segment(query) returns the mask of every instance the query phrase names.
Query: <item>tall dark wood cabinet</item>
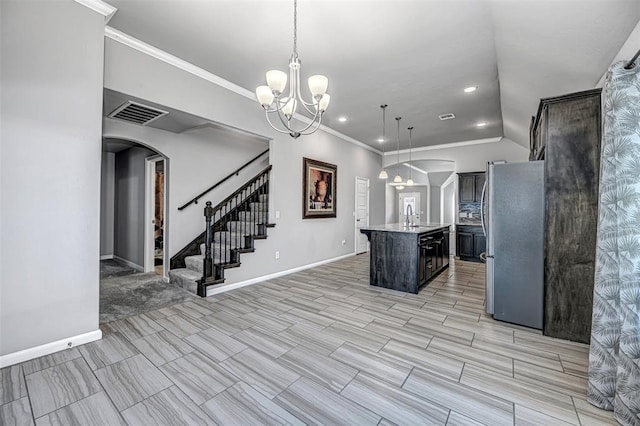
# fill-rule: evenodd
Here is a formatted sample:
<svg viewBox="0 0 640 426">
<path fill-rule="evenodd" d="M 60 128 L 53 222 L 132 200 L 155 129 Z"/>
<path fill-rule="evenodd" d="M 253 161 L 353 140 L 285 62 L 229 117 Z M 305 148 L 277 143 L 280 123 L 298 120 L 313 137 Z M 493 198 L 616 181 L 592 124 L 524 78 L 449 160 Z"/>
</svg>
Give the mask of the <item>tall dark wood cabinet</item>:
<svg viewBox="0 0 640 426">
<path fill-rule="evenodd" d="M 536 118 L 532 124 L 530 158 L 545 160 L 545 259 L 544 264 L 545 284 L 544 335 L 587 343 L 590 337 L 595 261 L 596 233 L 598 213 L 598 191 L 601 136 L 601 90 L 597 89 L 541 100 Z"/>
</svg>

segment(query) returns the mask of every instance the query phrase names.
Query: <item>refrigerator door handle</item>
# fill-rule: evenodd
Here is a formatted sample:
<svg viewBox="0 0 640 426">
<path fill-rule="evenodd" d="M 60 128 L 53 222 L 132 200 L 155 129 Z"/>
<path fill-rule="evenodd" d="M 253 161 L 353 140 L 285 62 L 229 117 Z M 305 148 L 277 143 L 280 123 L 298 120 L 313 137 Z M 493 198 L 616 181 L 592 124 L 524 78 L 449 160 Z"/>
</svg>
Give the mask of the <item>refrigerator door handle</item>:
<svg viewBox="0 0 640 426">
<path fill-rule="evenodd" d="M 488 179 L 485 179 L 481 195 L 481 222 L 483 233 L 486 238 L 487 235 L 485 221 L 485 199 Z"/>
</svg>

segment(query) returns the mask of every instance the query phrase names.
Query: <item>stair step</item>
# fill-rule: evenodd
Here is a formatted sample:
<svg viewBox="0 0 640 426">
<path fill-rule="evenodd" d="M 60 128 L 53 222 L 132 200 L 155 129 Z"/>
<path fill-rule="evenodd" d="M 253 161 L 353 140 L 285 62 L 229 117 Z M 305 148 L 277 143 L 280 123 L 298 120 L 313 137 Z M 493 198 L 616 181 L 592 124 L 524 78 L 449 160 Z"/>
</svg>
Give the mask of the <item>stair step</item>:
<svg viewBox="0 0 640 426">
<path fill-rule="evenodd" d="M 169 274 L 170 282 L 190 292 L 197 294 L 197 281 L 202 278 L 202 274 L 190 269 L 186 268 L 178 268 L 176 269 L 169 270 Z"/>
<path fill-rule="evenodd" d="M 232 248 L 242 248 L 244 245 L 244 234 L 242 232 L 224 231 L 213 232 L 213 238 L 214 242 L 224 243 L 228 244 Z"/>
<path fill-rule="evenodd" d="M 250 207 L 250 210 L 254 212 L 263 212 L 268 210 L 268 203 L 262 202 L 251 202 L 253 203 L 249 203 Z"/>
<path fill-rule="evenodd" d="M 240 221 L 233 221 L 227 222 L 227 231 L 241 233 L 244 235 L 254 235 L 258 233 L 258 227 L 257 223 L 250 221 L 238 220 Z"/>
<path fill-rule="evenodd" d="M 263 211 L 239 211 L 238 214 L 238 221 L 243 222 L 247 221 L 248 222 L 260 223 L 268 219 L 267 214 Z"/>
</svg>

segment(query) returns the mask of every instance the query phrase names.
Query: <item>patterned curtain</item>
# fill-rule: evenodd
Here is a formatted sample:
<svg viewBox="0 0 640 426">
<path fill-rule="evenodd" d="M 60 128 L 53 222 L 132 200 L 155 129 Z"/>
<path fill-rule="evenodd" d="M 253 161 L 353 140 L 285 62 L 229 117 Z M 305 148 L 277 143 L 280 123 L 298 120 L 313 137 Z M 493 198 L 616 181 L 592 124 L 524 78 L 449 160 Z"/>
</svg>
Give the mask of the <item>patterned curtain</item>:
<svg viewBox="0 0 640 426">
<path fill-rule="evenodd" d="M 588 399 L 594 406 L 613 411 L 617 421 L 624 425 L 640 425 L 640 72 L 637 65 L 630 70 L 624 69 L 624 63 L 613 64 L 608 73 L 604 91 L 604 126 L 601 157 L 601 173 L 593 315 L 589 365 Z"/>
</svg>

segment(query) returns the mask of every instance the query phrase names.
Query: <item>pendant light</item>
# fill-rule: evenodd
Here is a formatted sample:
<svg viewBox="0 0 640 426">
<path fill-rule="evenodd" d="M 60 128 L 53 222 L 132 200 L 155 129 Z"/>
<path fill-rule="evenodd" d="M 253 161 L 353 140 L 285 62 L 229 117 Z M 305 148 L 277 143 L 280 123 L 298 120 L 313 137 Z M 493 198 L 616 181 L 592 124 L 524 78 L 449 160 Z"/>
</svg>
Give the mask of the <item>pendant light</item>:
<svg viewBox="0 0 640 426">
<path fill-rule="evenodd" d="M 414 127 L 413 126 L 408 128 L 409 132 L 409 140 L 410 144 L 409 151 L 409 167 L 410 175 L 406 183 L 407 186 L 412 186 L 414 185 L 414 181 L 412 179 L 412 166 L 411 161 L 412 141 L 412 131 Z"/>
<path fill-rule="evenodd" d="M 395 119 L 397 122 L 397 162 L 396 166 L 397 170 L 397 174 L 394 178 L 393 182 L 396 184 L 403 184 L 403 181 L 401 176 L 400 175 L 399 151 L 400 135 L 400 123 L 401 117 L 396 117 Z M 400 188 L 398 189 L 403 189 L 404 187 Z M 398 188 L 398 186 L 395 187 Z"/>
<path fill-rule="evenodd" d="M 384 163 L 384 145 L 386 141 L 386 125 L 385 127 L 386 121 L 386 117 L 385 112 L 388 105 L 386 104 L 384 104 L 379 106 L 382 110 L 382 141 L 381 139 L 382 145 L 382 149 L 383 153 L 382 160 Z M 388 178 L 388 174 L 386 170 L 383 165 L 383 167 L 379 175 L 379 179 L 386 179 Z"/>
</svg>

